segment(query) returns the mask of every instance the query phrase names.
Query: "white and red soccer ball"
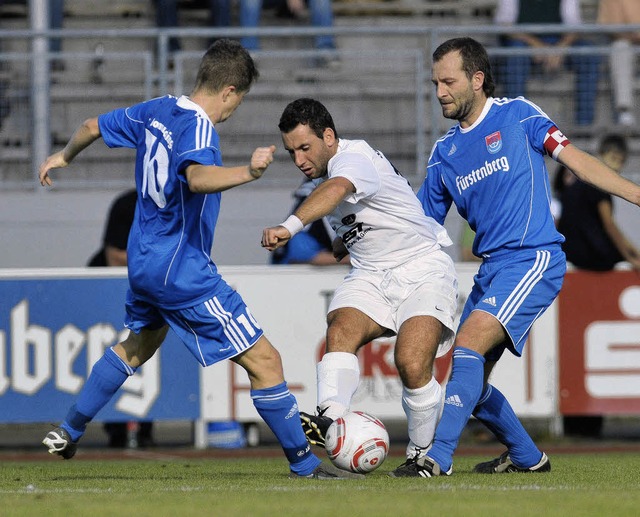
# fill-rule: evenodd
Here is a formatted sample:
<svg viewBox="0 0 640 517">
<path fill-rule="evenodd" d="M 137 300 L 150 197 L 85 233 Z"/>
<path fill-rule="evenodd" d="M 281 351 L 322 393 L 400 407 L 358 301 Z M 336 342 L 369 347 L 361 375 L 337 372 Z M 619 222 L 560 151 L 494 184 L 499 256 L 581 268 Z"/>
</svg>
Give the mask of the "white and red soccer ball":
<svg viewBox="0 0 640 517">
<path fill-rule="evenodd" d="M 325 448 L 333 464 L 341 469 L 361 473 L 367 473 L 371 472 L 380 466 L 386 458 L 389 450 L 389 435 L 384 425 L 379 419 L 360 411 L 353 411 L 335 420 L 328 429 L 325 436 Z"/>
</svg>

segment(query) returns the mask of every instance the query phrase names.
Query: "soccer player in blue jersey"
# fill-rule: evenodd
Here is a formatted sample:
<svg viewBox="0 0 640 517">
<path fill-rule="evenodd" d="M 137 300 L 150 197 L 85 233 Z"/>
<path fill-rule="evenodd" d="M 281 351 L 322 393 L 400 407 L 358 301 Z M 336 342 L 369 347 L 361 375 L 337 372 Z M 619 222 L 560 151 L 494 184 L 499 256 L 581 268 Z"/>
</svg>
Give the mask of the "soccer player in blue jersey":
<svg viewBox="0 0 640 517">
<path fill-rule="evenodd" d="M 251 385 L 251 397 L 258 412 L 277 437 L 289 462 L 292 477 L 317 479 L 363 477 L 322 463 L 311 451 L 300 423 L 297 402 L 285 383 L 280 355 L 268 340 L 240 296 L 220 276 L 210 254 L 223 190 L 259 179 L 272 161 L 276 146 L 256 148 L 247 166 L 223 167 L 219 140 L 215 125 L 228 119 L 240 104 L 259 73 L 248 52 L 237 42 L 221 39 L 212 44 L 201 60 L 194 89 L 190 96 L 175 97 L 168 95 L 89 119 L 78 128 L 63 150 L 48 157 L 39 169 L 41 185 L 51 185 L 50 170 L 67 166 L 77 154 L 101 137 L 109 147 L 136 148 L 135 180 L 138 194 L 135 215 L 127 247 L 129 286 L 127 294 L 125 325 L 131 331 L 125 340 L 108 349 L 92 370 L 75 403 L 60 426 L 48 433 L 43 442 L 51 452 L 70 460 L 88 423 L 131 375 L 155 353 L 171 327 L 203 367 L 229 358 L 247 371 Z"/>
<path fill-rule="evenodd" d="M 531 326 L 553 301 L 561 288 L 566 265 L 561 246 L 564 237 L 556 231 L 550 208 L 551 191 L 543 157 L 547 154 L 570 169 L 579 179 L 635 204 L 640 205 L 640 186 L 623 178 L 597 159 L 574 146 L 540 108 L 523 98 L 492 98 L 494 85 L 487 53 L 483 46 L 471 38 L 456 38 L 444 42 L 433 53 L 432 79 L 444 116 L 459 122 L 435 143 L 428 162 L 426 178 L 418 193 L 426 213 L 442 224 L 452 203 L 476 233 L 473 248 L 474 254 L 483 260 L 461 317 L 454 346 L 452 374 L 446 388 L 444 410 L 431 447 L 424 456 L 415 459 L 410 476 L 449 475 L 452 471 L 453 457 L 461 432 L 472 414 L 487 426 L 508 449 L 498 459 L 476 465 L 474 470 L 481 473 L 546 472 L 551 470 L 550 460 L 535 445 L 502 393 L 488 383 L 489 374 L 505 349 L 520 357 Z"/>
</svg>

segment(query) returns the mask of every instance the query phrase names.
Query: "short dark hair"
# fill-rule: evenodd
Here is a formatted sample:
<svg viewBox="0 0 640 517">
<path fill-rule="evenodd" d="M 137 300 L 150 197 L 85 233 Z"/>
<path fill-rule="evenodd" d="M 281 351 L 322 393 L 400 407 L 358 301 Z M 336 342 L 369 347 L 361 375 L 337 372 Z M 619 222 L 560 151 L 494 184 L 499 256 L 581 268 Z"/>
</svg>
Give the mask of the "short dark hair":
<svg viewBox="0 0 640 517">
<path fill-rule="evenodd" d="M 487 97 L 492 97 L 495 90 L 495 85 L 491 69 L 490 60 L 485 48 L 482 44 L 470 37 L 462 37 L 449 39 L 436 48 L 432 56 L 433 62 L 439 61 L 447 54 L 454 51 L 459 51 L 462 59 L 462 68 L 469 79 L 478 71 L 484 73 L 484 79 L 483 90 Z"/>
<path fill-rule="evenodd" d="M 250 54 L 238 41 L 227 39 L 217 39 L 208 49 L 201 60 L 195 83 L 194 91 L 203 90 L 213 93 L 217 93 L 227 86 L 235 86 L 241 93 L 249 90 L 253 82 L 257 80 L 259 76 L 258 70 Z"/>
<path fill-rule="evenodd" d="M 626 140 L 622 135 L 616 134 L 609 134 L 604 137 L 601 141 L 599 145 L 598 153 L 601 155 L 605 154 L 609 152 L 617 152 L 622 154 L 626 157 L 628 154 L 628 148 Z"/>
<path fill-rule="evenodd" d="M 319 138 L 323 137 L 324 130 L 328 128 L 332 129 L 336 138 L 338 137 L 334 122 L 328 110 L 323 104 L 316 100 L 309 98 L 300 98 L 287 105 L 282 114 L 278 126 L 281 132 L 287 133 L 296 128 L 300 124 L 309 126 Z"/>
</svg>

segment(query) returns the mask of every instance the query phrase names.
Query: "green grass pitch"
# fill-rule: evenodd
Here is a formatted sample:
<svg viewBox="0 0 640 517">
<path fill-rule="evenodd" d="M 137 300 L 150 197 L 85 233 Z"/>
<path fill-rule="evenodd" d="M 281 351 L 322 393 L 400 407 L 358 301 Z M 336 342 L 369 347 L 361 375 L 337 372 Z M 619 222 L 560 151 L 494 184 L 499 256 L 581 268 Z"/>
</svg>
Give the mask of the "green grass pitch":
<svg viewBox="0 0 640 517">
<path fill-rule="evenodd" d="M 393 479 L 386 474 L 403 460 L 392 456 L 376 471 L 360 481 L 290 480 L 284 459 L 243 458 L 239 459 L 185 459 L 133 460 L 4 462 L 0 467 L 0 515 L 9 516 L 149 516 L 275 516 L 279 517 L 348 516 L 498 516 L 591 516 L 620 517 L 640 515 L 640 453 L 550 454 L 553 470 L 547 474 L 484 475 L 470 473 L 474 463 L 488 459 L 468 456 L 456 459 L 454 476 L 431 479 Z"/>
</svg>

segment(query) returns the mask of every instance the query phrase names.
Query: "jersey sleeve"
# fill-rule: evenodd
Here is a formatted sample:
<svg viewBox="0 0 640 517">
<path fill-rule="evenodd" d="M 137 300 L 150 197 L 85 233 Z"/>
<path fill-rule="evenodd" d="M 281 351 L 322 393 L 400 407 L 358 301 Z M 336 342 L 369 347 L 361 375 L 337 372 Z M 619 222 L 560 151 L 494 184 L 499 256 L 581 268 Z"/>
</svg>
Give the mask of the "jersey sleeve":
<svg viewBox="0 0 640 517">
<path fill-rule="evenodd" d="M 432 156 L 427 167 L 427 174 L 417 194 L 426 215 L 435 219 L 438 223 L 442 225 L 450 208 L 452 203 L 452 199 L 443 182 L 442 177 L 437 160 L 437 155 L 432 154 Z"/>
<path fill-rule="evenodd" d="M 107 113 L 103 114 L 98 117 L 98 122 L 101 135 L 106 145 L 111 148 L 122 147 L 135 148 L 137 145 L 137 135 L 139 131 L 143 130 L 144 126 L 142 121 L 144 117 L 142 113 L 143 108 L 141 103 L 127 108 L 120 108 Z"/>
<path fill-rule="evenodd" d="M 565 135 L 561 132 L 553 121 L 539 108 L 530 101 L 519 103 L 520 112 L 519 116 L 529 140 L 534 149 L 542 155 L 547 155 L 556 161 L 558 155 L 570 142 Z"/>
<path fill-rule="evenodd" d="M 378 191 L 380 187 L 380 178 L 374 165 L 370 159 L 363 154 L 356 152 L 343 152 L 338 154 L 333 158 L 333 162 L 330 167 L 329 178 L 339 177 L 343 177 L 349 180 L 355 186 L 355 192 L 346 197 L 344 201 L 354 204 L 363 199 L 375 195 Z"/>
</svg>

